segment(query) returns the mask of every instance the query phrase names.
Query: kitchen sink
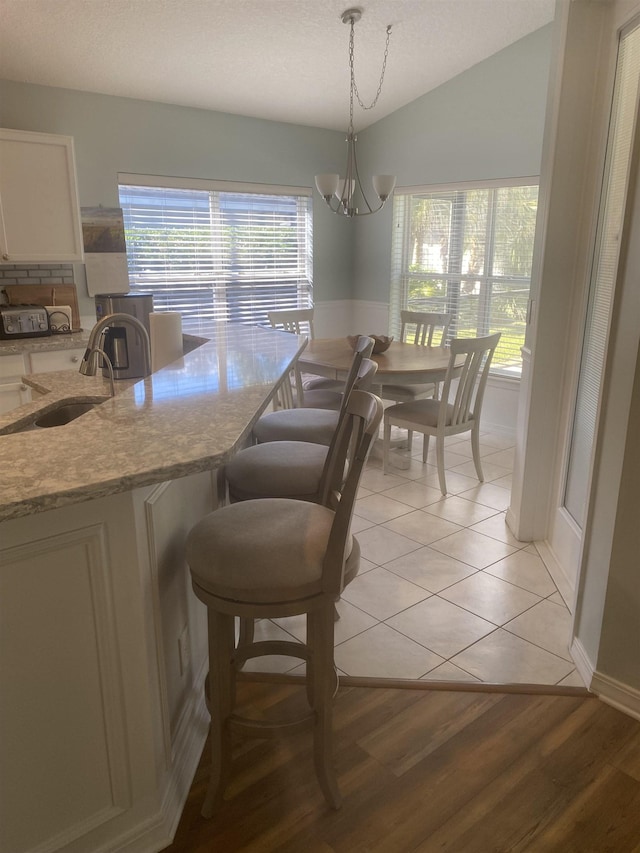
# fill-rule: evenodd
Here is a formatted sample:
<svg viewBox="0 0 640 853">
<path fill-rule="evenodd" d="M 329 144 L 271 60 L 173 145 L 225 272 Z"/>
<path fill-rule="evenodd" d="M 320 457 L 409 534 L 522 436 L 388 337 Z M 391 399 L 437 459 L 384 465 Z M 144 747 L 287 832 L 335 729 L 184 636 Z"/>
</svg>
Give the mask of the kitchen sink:
<svg viewBox="0 0 640 853">
<path fill-rule="evenodd" d="M 35 430 L 42 428 L 58 427 L 72 422 L 82 415 L 90 411 L 101 404 L 104 400 L 92 401 L 68 400 L 60 401 L 47 411 L 42 413 L 33 413 L 30 417 L 5 426 L 0 429 L 0 435 L 12 434 Z"/>
<path fill-rule="evenodd" d="M 91 402 L 77 402 L 75 403 L 64 403 L 40 416 L 33 423 L 34 427 L 47 428 L 59 426 L 67 424 L 91 410 L 98 404 Z"/>
</svg>

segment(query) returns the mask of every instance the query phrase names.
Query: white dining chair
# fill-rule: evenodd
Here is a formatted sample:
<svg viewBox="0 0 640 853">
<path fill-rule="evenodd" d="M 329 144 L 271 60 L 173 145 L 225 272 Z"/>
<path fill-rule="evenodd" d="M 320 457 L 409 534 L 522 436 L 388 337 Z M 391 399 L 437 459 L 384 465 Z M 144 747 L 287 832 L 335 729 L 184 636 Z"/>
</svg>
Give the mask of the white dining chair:
<svg viewBox="0 0 640 853">
<path fill-rule="evenodd" d="M 314 328 L 313 324 L 314 310 L 312 307 L 303 309 L 292 309 L 272 310 L 267 312 L 267 316 L 271 326 L 274 328 L 278 328 L 298 335 L 307 334 L 310 339 L 314 339 Z"/>
<path fill-rule="evenodd" d="M 268 311 L 267 316 L 272 327 L 300 335 L 307 334 L 310 340 L 315 340 L 314 321 L 314 307 L 302 309 L 285 309 Z M 311 389 L 336 391 L 340 389 L 343 383 L 339 380 L 331 379 L 297 371 L 294 378 L 294 386 L 296 390 L 296 401 L 294 405 L 303 406 L 314 405 L 312 397 L 310 402 L 305 401 L 304 392 Z"/>
<path fill-rule="evenodd" d="M 470 431 L 473 461 L 480 482 L 484 481 L 479 449 L 479 437 L 481 410 L 491 362 L 502 333 L 496 333 L 485 337 L 452 339 L 450 343 L 450 358 L 445 378 L 443 382 L 441 399 L 421 399 L 388 407 L 384 414 L 383 473 L 388 472 L 392 426 L 423 433 L 424 438 L 422 460 L 426 464 L 430 436 L 436 436 L 436 459 L 440 487 L 443 495 L 447 494 L 444 464 L 444 442 L 446 437 Z"/>
<path fill-rule="evenodd" d="M 211 769 L 202 814 L 208 819 L 221 806 L 231 769 L 231 732 L 262 737 L 308 725 L 314 732 L 314 765 L 325 800 L 332 808 L 340 808 L 341 798 L 332 759 L 332 700 L 339 684 L 334 662 L 334 605 L 345 586 L 357 575 L 360 559 L 359 544 L 350 531 L 353 508 L 364 464 L 382 418 L 382 401 L 368 392 L 352 391 L 326 471 L 327 485 L 343 467 L 347 447 L 356 448 L 349 456 L 349 470 L 337 506 L 331 502 L 321 503 L 275 498 L 228 504 L 204 517 L 189 533 L 185 549 L 195 595 L 206 606 L 208 617 L 209 674 L 205 686 L 207 705 L 211 716 L 210 731 Z M 300 719 L 271 722 L 239 716 L 234 707 L 236 673 L 248 659 L 269 654 L 291 656 L 305 662 L 309 710 Z M 307 623 L 306 643 L 277 639 L 235 644 L 235 617 L 246 620 L 277 618 L 304 615 Z"/>
<path fill-rule="evenodd" d="M 418 347 L 445 346 L 448 332 L 452 317 L 449 313 L 420 312 L 408 310 L 401 310 L 401 327 L 400 338 L 401 342 L 411 342 Z M 380 395 L 383 399 L 392 400 L 396 402 L 408 402 L 418 399 L 438 396 L 438 383 L 419 383 L 411 385 L 399 385 L 383 384 L 380 391 Z"/>
</svg>

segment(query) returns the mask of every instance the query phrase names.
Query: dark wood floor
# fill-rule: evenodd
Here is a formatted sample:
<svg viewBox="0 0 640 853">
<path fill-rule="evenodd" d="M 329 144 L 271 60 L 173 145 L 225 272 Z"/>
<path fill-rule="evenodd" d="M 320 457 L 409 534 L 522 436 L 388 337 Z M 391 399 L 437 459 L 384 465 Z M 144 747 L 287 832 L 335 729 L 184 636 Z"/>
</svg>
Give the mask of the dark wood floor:
<svg viewBox="0 0 640 853">
<path fill-rule="evenodd" d="M 174 842 L 165 853 L 200 853 L 241 851 L 281 851 L 288 853 L 354 853 L 358 851 L 488 853 L 519 851 L 577 853 L 630 853 L 640 851 L 640 722 L 591 697 L 349 687 L 340 689 L 335 701 L 335 761 L 344 802 L 340 812 L 328 810 L 317 786 L 312 763 L 310 732 L 271 741 L 251 740 L 237 743 L 227 801 L 217 817 L 207 822 L 198 814 L 204 797 L 209 760 L 206 746 Z M 240 685 L 240 698 L 256 715 L 268 717 L 298 707 L 304 697 L 299 686 L 245 682 Z"/>
</svg>

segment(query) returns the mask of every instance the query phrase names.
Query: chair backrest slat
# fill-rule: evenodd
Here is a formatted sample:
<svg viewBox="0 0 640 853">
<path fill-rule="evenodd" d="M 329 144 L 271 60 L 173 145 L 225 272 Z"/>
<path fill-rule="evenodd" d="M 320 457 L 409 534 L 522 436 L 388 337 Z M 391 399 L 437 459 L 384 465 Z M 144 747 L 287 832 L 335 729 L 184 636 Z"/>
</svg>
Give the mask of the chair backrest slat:
<svg viewBox="0 0 640 853">
<path fill-rule="evenodd" d="M 401 341 L 406 342 L 409 332 L 408 327 L 415 326 L 413 343 L 420 346 L 444 346 L 447 336 L 452 317 L 450 313 L 419 312 L 408 310 L 401 310 Z M 435 333 L 440 330 L 439 338 Z"/>
</svg>

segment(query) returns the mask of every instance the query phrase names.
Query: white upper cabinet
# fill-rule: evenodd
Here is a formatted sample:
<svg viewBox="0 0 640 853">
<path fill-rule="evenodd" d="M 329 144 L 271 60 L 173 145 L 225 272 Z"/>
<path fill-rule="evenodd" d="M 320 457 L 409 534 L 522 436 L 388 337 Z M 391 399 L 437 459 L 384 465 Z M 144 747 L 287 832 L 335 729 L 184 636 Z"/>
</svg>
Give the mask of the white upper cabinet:
<svg viewBox="0 0 640 853">
<path fill-rule="evenodd" d="M 0 128 L 0 263 L 41 262 L 78 262 L 83 260 L 83 243 L 72 137 Z"/>
</svg>

